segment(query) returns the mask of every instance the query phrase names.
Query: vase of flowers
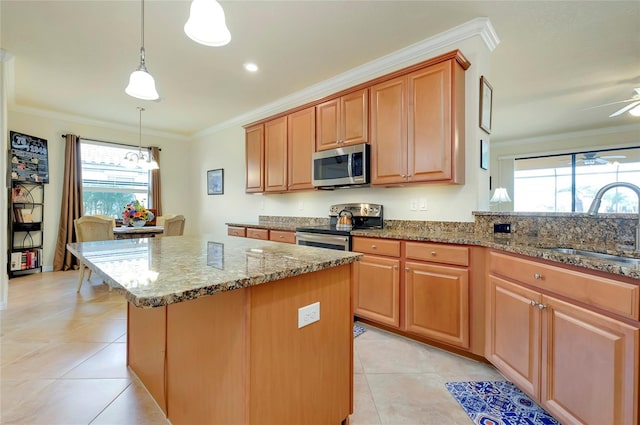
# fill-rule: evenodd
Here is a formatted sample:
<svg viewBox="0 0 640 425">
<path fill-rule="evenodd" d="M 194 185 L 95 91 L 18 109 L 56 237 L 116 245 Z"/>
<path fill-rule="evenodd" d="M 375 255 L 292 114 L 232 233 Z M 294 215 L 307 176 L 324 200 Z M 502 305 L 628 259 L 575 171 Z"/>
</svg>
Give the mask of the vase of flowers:
<svg viewBox="0 0 640 425">
<path fill-rule="evenodd" d="M 128 226 L 141 227 L 145 225 L 147 221 L 153 220 L 154 214 L 143 206 L 139 201 L 135 200 L 126 204 L 122 215 L 123 225 Z"/>
</svg>

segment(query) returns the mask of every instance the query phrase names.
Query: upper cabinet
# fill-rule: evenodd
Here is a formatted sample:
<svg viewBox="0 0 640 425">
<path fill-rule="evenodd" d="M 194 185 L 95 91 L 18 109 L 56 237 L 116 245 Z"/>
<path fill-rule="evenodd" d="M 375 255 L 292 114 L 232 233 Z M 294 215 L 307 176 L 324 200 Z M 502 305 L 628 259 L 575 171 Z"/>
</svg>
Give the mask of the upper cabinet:
<svg viewBox="0 0 640 425">
<path fill-rule="evenodd" d="M 287 117 L 285 116 L 266 122 L 264 125 L 265 139 L 264 143 L 265 147 L 265 161 L 264 165 L 265 173 L 265 192 L 282 192 L 287 190 Z"/>
<path fill-rule="evenodd" d="M 264 192 L 264 124 L 259 124 L 245 129 L 245 145 L 246 167 L 246 192 Z"/>
<path fill-rule="evenodd" d="M 312 156 L 315 146 L 315 107 L 310 107 L 288 115 L 288 190 L 313 189 L 312 180 Z"/>
<path fill-rule="evenodd" d="M 450 59 L 375 85 L 371 89 L 371 156 L 372 184 L 384 185 L 414 182 L 429 182 L 464 183 L 464 67 L 455 59 Z"/>
<path fill-rule="evenodd" d="M 365 88 L 325 102 L 316 106 L 316 151 L 326 150 L 339 147 L 368 142 L 368 89 Z"/>
</svg>

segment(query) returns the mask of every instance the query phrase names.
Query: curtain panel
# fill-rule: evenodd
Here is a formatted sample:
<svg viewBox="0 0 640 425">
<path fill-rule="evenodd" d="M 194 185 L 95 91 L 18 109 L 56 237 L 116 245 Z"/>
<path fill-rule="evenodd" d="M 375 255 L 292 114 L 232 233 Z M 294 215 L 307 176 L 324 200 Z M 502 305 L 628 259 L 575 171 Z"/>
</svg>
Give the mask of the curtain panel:
<svg viewBox="0 0 640 425">
<path fill-rule="evenodd" d="M 80 136 L 68 134 L 64 137 L 66 142 L 65 149 L 65 169 L 63 181 L 63 187 L 59 227 L 53 266 L 54 271 L 77 269 L 79 266 L 79 262 L 66 248 L 66 244 L 75 242 L 74 220 L 82 216 L 83 210 L 81 166 L 80 147 Z"/>
<path fill-rule="evenodd" d="M 156 211 L 156 216 L 162 215 L 161 188 L 161 183 L 160 168 L 151 170 L 151 193 L 149 205 L 149 208 L 154 208 Z M 160 167 L 160 149 L 157 147 L 150 147 L 151 159 L 155 160 Z"/>
</svg>

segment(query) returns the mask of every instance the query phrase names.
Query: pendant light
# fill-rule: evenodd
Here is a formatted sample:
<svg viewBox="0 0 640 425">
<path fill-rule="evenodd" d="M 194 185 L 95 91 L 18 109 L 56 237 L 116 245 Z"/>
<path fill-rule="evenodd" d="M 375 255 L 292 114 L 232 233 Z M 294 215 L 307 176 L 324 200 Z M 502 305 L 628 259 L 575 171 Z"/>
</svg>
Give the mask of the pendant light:
<svg viewBox="0 0 640 425">
<path fill-rule="evenodd" d="M 220 4 L 215 0 L 193 0 L 190 9 L 190 15 L 184 26 L 184 30 L 187 36 L 198 43 L 209 46 L 217 47 L 227 45 L 231 39 L 231 35 L 226 25 L 225 14 Z"/>
<path fill-rule="evenodd" d="M 141 37 L 140 62 L 139 66 L 130 76 L 129 83 L 125 90 L 127 94 L 133 97 L 144 100 L 156 100 L 160 97 L 155 86 L 154 78 L 148 72 L 145 65 L 144 32 L 144 0 L 141 0 Z"/>
<path fill-rule="evenodd" d="M 142 107 L 136 107 L 139 111 L 139 149 L 137 154 L 134 152 L 129 152 L 125 155 L 124 159 L 133 167 L 141 168 L 146 170 L 150 170 L 159 169 L 159 166 L 157 162 L 151 158 L 150 151 L 146 155 L 142 153 L 141 132 L 141 120 L 142 112 L 146 110 Z"/>
</svg>

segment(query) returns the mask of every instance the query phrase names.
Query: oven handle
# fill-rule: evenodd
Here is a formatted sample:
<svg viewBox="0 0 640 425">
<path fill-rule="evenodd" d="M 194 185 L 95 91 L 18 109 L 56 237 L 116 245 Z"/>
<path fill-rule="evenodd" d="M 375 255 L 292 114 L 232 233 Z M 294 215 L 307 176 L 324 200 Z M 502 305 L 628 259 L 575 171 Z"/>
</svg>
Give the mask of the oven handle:
<svg viewBox="0 0 640 425">
<path fill-rule="evenodd" d="M 347 243 L 349 238 L 345 236 L 333 235 L 323 235 L 313 234 L 301 232 L 296 232 L 296 238 L 302 240 L 314 241 L 318 242 L 331 243 L 338 243 L 336 242 Z"/>
</svg>

